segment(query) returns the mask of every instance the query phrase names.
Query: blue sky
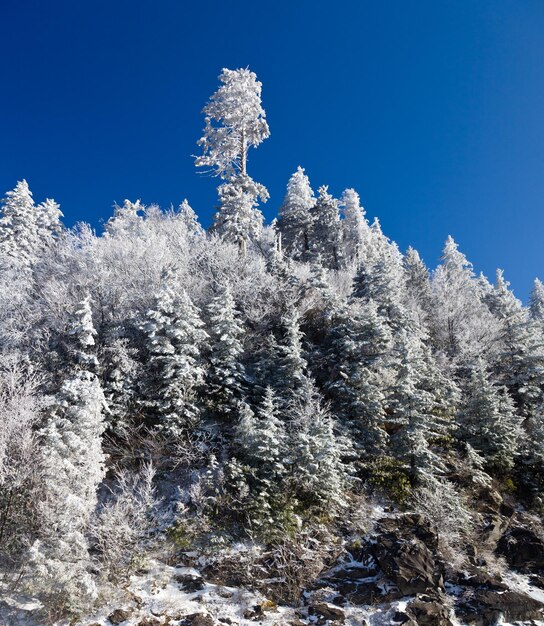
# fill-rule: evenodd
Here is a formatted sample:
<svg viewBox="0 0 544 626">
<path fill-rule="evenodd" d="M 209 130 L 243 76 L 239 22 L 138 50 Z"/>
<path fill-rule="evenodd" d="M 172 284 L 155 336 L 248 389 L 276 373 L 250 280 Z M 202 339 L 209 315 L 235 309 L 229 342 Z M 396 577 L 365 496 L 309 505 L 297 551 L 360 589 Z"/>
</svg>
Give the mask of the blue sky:
<svg viewBox="0 0 544 626">
<path fill-rule="evenodd" d="M 305 167 L 314 188 L 327 183 L 335 195 L 350 185 L 358 190 L 370 217 L 379 216 L 385 232 L 404 249 L 410 244 L 418 248 L 429 265 L 436 265 L 444 240 L 450 233 L 477 268 L 492 277 L 496 267 L 503 267 L 518 296 L 526 299 L 534 276 L 544 277 L 544 3 L 540 0 L 470 0 L 364 1 L 278 0 L 267 2 L 215 0 L 203 3 L 174 0 L 66 0 L 1 0 L 0 79 L 0 192 L 11 189 L 19 178 L 27 178 L 37 200 L 52 196 L 61 203 L 68 225 L 82 219 L 97 226 L 110 215 L 112 204 L 127 198 L 167 206 L 186 197 L 207 225 L 216 204 L 216 180 L 196 173 L 192 159 L 203 124 L 201 109 L 217 85 L 220 68 L 250 66 L 263 83 L 263 98 L 272 137 L 250 153 L 248 173 L 268 187 L 272 197 L 263 210 L 270 220 L 281 202 L 287 180 L 298 164 Z"/>
</svg>

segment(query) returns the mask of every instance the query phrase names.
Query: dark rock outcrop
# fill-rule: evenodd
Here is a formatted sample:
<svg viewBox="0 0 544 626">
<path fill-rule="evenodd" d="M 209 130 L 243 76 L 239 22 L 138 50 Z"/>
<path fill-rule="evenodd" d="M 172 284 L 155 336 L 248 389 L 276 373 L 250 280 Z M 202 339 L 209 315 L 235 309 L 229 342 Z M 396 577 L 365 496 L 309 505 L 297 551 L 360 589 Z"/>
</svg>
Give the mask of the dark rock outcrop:
<svg viewBox="0 0 544 626">
<path fill-rule="evenodd" d="M 503 534 L 498 543 L 497 548 L 497 554 L 504 556 L 511 567 L 528 572 L 534 572 L 540 570 L 544 570 L 544 538 L 537 535 L 534 531 L 529 528 L 523 527 L 514 527 Z"/>
<path fill-rule="evenodd" d="M 541 620 L 544 616 L 544 605 L 526 594 L 512 590 L 500 592 L 489 590 L 481 589 L 475 591 L 469 596 L 462 597 L 458 602 L 456 608 L 456 614 L 461 621 L 472 626 L 493 626 L 501 618 L 508 621 L 527 620 Z"/>
<path fill-rule="evenodd" d="M 108 617 L 109 622 L 116 626 L 127 620 L 131 617 L 131 611 L 124 609 L 118 609 L 114 610 Z"/>
</svg>

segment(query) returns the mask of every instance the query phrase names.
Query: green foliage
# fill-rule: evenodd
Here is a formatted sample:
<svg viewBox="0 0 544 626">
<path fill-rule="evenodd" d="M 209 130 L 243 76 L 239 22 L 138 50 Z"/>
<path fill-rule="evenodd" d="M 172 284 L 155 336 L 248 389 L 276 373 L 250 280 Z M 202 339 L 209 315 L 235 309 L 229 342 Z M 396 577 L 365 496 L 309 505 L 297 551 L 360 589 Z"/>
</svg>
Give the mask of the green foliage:
<svg viewBox="0 0 544 626">
<path fill-rule="evenodd" d="M 369 483 L 376 489 L 383 491 L 401 506 L 405 504 L 409 498 L 411 493 L 411 484 L 407 470 L 402 463 L 391 457 L 381 457 L 371 464 Z"/>
</svg>

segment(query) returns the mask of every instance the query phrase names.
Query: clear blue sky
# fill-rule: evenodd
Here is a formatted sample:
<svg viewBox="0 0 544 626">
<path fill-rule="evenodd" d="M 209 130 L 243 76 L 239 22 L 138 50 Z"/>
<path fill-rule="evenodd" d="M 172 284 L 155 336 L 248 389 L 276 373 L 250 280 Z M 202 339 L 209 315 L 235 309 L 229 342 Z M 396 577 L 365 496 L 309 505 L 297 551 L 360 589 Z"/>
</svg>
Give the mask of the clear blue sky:
<svg viewBox="0 0 544 626">
<path fill-rule="evenodd" d="M 110 215 L 113 202 L 139 198 L 165 206 L 187 197 L 206 225 L 214 209 L 216 180 L 196 174 L 192 158 L 203 123 L 201 108 L 216 87 L 220 68 L 250 66 L 263 83 L 263 98 L 272 137 L 250 154 L 249 173 L 268 187 L 272 196 L 264 212 L 271 219 L 280 204 L 288 177 L 299 163 L 306 168 L 314 187 L 327 183 L 334 194 L 351 185 L 359 192 L 370 217 L 379 216 L 385 231 L 404 249 L 411 243 L 433 267 L 448 233 L 455 238 L 478 270 L 492 276 L 497 266 L 504 268 L 519 297 L 526 298 L 535 275 L 544 276 L 544 4 L 541 0 L 421 0 L 326 2 L 321 0 L 229 1 L 190 2 L 183 0 L 2 0 L 0 7 L 0 190 L 2 194 L 25 176 L 38 200 L 52 196 L 61 203 L 68 225 L 83 219 L 97 226 Z"/>
</svg>

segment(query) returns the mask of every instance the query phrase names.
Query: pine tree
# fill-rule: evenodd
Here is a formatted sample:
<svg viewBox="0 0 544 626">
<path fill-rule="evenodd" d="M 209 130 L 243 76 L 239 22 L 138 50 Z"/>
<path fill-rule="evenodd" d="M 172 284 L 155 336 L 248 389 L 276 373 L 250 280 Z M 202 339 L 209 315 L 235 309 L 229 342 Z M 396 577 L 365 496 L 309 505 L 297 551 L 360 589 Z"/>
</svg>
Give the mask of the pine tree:
<svg viewBox="0 0 544 626">
<path fill-rule="evenodd" d="M 271 387 L 267 387 L 262 402 L 258 408 L 256 416 L 247 405 L 242 408 L 236 431 L 237 440 L 243 445 L 243 454 L 246 459 L 257 471 L 259 478 L 267 482 L 267 489 L 270 491 L 278 488 L 280 484 L 274 486 L 274 482 L 279 483 L 286 472 L 285 464 L 286 448 L 286 436 L 284 424 L 278 417 L 278 407 L 274 391 Z"/>
<path fill-rule="evenodd" d="M 360 197 L 354 189 L 346 189 L 343 193 L 340 203 L 344 217 L 342 224 L 344 248 L 344 256 L 347 263 L 356 263 L 367 255 L 371 236 L 370 227 L 365 216 L 365 210 L 360 204 Z"/>
<path fill-rule="evenodd" d="M 520 417 L 516 414 L 512 400 L 505 387 L 498 387 L 492 383 L 484 363 L 480 359 L 473 368 L 470 381 L 466 389 L 459 417 L 460 421 L 459 436 L 484 457 L 489 468 L 502 472 L 511 470 L 518 451 L 521 433 L 520 426 Z"/>
<path fill-rule="evenodd" d="M 530 316 L 541 329 L 544 334 L 544 285 L 539 279 L 535 279 L 530 298 Z"/>
<path fill-rule="evenodd" d="M 238 318 L 239 317 L 230 288 L 227 284 L 212 300 L 208 306 L 210 354 L 206 388 L 206 394 L 213 411 L 224 419 L 235 411 L 244 394 L 243 389 L 245 373 L 241 359 L 243 348 L 240 340 L 243 334 L 243 327 Z"/>
<path fill-rule="evenodd" d="M 433 311 L 431 323 L 431 334 L 436 348 L 444 352 L 447 356 L 456 360 L 470 361 L 478 355 L 485 355 L 490 352 L 495 338 L 497 323 L 483 300 L 484 295 L 480 281 L 475 278 L 472 265 L 460 251 L 452 238 L 448 237 L 444 248 L 441 265 L 435 270 L 432 279 Z"/>
<path fill-rule="evenodd" d="M 346 479 L 346 472 L 340 457 L 340 451 L 335 434 L 333 419 L 323 403 L 314 385 L 310 382 L 304 386 L 304 395 L 297 400 L 296 416 L 291 425 L 291 455 L 294 460 L 292 475 L 292 481 L 295 493 L 299 499 L 322 506 L 343 503 L 342 495 Z"/>
<path fill-rule="evenodd" d="M 366 302 L 374 301 L 377 305 L 380 313 L 394 329 L 401 327 L 404 316 L 405 288 L 405 279 L 402 256 L 395 244 L 391 242 L 383 235 L 379 222 L 375 220 L 371 229 L 371 244 L 367 254 L 361 259 L 353 281 L 352 298 L 361 299 Z"/>
<path fill-rule="evenodd" d="M 348 307 L 340 308 L 332 320 L 328 346 L 329 380 L 326 387 L 332 398 L 335 411 L 348 424 L 348 428 L 353 432 L 354 443 L 364 457 L 383 453 L 387 440 L 387 434 L 384 429 L 385 415 L 385 401 L 384 392 L 386 376 L 385 359 L 391 343 L 391 334 L 389 328 L 378 312 L 376 305 L 372 302 L 367 303 L 354 303 Z"/>
<path fill-rule="evenodd" d="M 157 420 L 160 426 L 175 436 L 179 436 L 183 431 L 195 424 L 200 410 L 195 403 L 197 392 L 204 379 L 204 370 L 201 363 L 201 348 L 207 336 L 197 310 L 184 290 L 178 295 L 174 293 L 173 289 L 166 283 L 156 297 L 154 307 L 148 311 L 141 327 L 145 335 L 148 354 L 148 376 L 145 393 L 147 406 Z"/>
<path fill-rule="evenodd" d="M 285 197 L 282 205 L 279 210 L 278 229 L 281 234 L 282 247 L 289 256 L 296 260 L 308 260 L 310 250 L 310 240 L 313 224 L 312 208 L 315 204 L 315 199 L 307 176 L 304 169 L 299 166 L 289 180 Z"/>
<path fill-rule="evenodd" d="M 85 530 L 97 502 L 97 489 L 105 474 L 104 464 L 105 459 L 101 446 L 101 438 L 104 428 L 105 399 L 100 383 L 95 373 L 96 359 L 93 353 L 95 331 L 92 322 L 89 299 L 85 298 L 74 312 L 72 325 L 67 334 L 74 373 L 64 381 L 51 407 L 48 421 L 42 432 L 42 456 L 44 495 L 40 507 L 42 515 L 42 533 L 32 548 L 29 556 L 31 575 L 37 588 L 53 602 L 79 607 L 96 596 L 96 588 L 89 572 L 90 560 Z"/>
<path fill-rule="evenodd" d="M 426 325 L 431 315 L 432 307 L 432 299 L 430 277 L 430 273 L 416 250 L 411 247 L 409 247 L 404 257 L 404 267 L 406 278 L 406 287 L 407 305 L 409 309 L 417 318 L 421 325 Z"/>
<path fill-rule="evenodd" d="M 393 385 L 388 391 L 388 422 L 394 426 L 395 432 L 392 438 L 392 446 L 395 456 L 407 465 L 412 484 L 423 484 L 432 476 L 440 472 L 443 468 L 438 456 L 431 449 L 431 440 L 445 433 L 435 413 L 436 405 L 434 394 L 425 381 L 425 371 L 428 365 L 425 361 L 424 348 L 418 335 L 402 330 L 396 341 L 396 378 Z"/>
<path fill-rule="evenodd" d="M 264 186 L 260 185 L 245 174 L 241 174 L 218 187 L 220 205 L 215 215 L 211 231 L 219 235 L 228 242 L 235 243 L 243 247 L 246 241 L 259 239 L 263 229 L 263 216 L 258 207 L 258 198 L 266 202 L 268 198 L 268 193 Z"/>
<path fill-rule="evenodd" d="M 210 168 L 220 177 L 229 180 L 239 175 L 246 175 L 247 152 L 249 147 L 256 147 L 270 135 L 265 113 L 261 103 L 261 83 L 257 81 L 255 74 L 248 69 L 239 69 L 235 70 L 223 69 L 219 79 L 222 85 L 211 97 L 209 103 L 204 107 L 205 123 L 204 134 L 198 143 L 203 148 L 203 155 L 196 158 L 196 166 Z"/>
<path fill-rule="evenodd" d="M 509 284 L 505 279 L 502 271 L 498 269 L 496 284 L 492 292 L 487 295 L 486 300 L 491 311 L 499 323 L 499 331 L 497 337 L 498 346 L 496 359 L 494 361 L 494 370 L 499 381 L 507 387 L 521 415 L 528 417 L 540 406 L 544 399 L 544 339 L 537 324 L 529 316 L 528 312 L 515 297 L 509 288 Z"/>
<path fill-rule="evenodd" d="M 57 203 L 53 200 L 49 199 L 36 206 L 26 180 L 19 181 L 14 190 L 7 192 L 2 202 L 2 216 L 0 220 L 0 252 L 22 264 L 28 266 L 34 264 L 44 249 L 48 247 L 61 232 L 63 228 L 60 219 L 62 214 Z"/>
<path fill-rule="evenodd" d="M 339 213 L 339 202 L 329 194 L 327 186 L 321 186 L 318 191 L 318 196 L 317 201 L 312 211 L 314 216 L 311 234 L 310 246 L 312 255 L 320 255 L 324 266 L 330 269 L 338 270 L 343 266 L 342 235 L 342 228 Z"/>
<path fill-rule="evenodd" d="M 187 199 L 184 199 L 179 208 L 178 214 L 177 214 L 185 226 L 189 235 L 196 237 L 203 235 L 205 231 L 201 225 L 195 212 L 190 205 Z"/>
<path fill-rule="evenodd" d="M 280 404 L 283 408 L 291 406 L 299 399 L 307 379 L 307 363 L 303 353 L 302 342 L 303 334 L 300 328 L 300 317 L 295 307 L 290 307 L 282 318 L 283 335 L 280 341 L 276 346 L 276 353 L 274 361 L 274 380 Z"/>
</svg>

